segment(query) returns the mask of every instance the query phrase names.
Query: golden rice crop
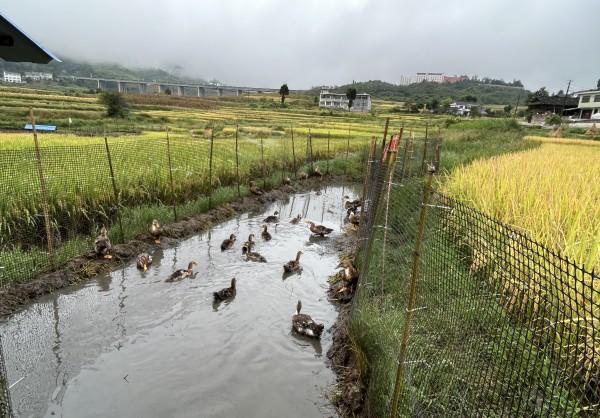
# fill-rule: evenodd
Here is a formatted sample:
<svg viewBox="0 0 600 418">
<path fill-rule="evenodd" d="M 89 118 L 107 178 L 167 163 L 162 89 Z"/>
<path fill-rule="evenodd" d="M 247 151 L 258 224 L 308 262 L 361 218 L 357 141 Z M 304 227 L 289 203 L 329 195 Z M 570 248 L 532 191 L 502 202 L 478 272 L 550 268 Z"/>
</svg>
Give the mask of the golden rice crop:
<svg viewBox="0 0 600 418">
<path fill-rule="evenodd" d="M 541 148 L 477 161 L 454 171 L 448 178 L 444 187 L 446 192 L 507 223 L 528 231 L 531 236 L 552 249 L 556 250 L 589 268 L 600 268 L 600 180 L 600 146 L 591 141 L 579 141 L 575 144 L 555 139 L 549 141 L 545 140 Z"/>
</svg>

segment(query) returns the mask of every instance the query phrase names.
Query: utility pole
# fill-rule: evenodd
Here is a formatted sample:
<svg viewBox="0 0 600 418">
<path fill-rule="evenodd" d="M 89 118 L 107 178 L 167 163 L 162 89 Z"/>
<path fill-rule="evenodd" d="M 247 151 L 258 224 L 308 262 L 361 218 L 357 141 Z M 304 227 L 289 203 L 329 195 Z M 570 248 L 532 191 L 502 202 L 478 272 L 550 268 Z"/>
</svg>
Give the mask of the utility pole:
<svg viewBox="0 0 600 418">
<path fill-rule="evenodd" d="M 523 89 L 520 89 L 519 92 L 516 103 L 513 113 L 513 118 L 516 117 L 517 111 L 520 101 L 520 99 Z"/>
<path fill-rule="evenodd" d="M 563 103 L 561 115 L 564 115 L 566 104 L 567 97 L 570 89 L 570 87 L 572 80 L 569 80 L 568 82 L 568 86 L 563 99 Z"/>
</svg>

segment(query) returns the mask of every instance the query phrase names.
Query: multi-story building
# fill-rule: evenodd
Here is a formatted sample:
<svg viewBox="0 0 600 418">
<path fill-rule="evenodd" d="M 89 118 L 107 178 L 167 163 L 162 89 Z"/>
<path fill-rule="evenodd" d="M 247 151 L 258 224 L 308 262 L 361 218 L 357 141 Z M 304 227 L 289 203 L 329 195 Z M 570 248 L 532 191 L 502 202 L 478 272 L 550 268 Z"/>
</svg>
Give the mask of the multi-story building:
<svg viewBox="0 0 600 418">
<path fill-rule="evenodd" d="M 600 112 L 600 89 L 591 90 L 581 91 L 576 94 L 579 99 L 578 108 L 580 110 L 579 114 L 579 118 L 584 119 L 597 119 Z"/>
<path fill-rule="evenodd" d="M 417 72 L 415 78 L 417 83 L 424 81 L 439 83 L 442 83 L 444 80 L 444 74 L 442 73 L 435 73 Z"/>
<path fill-rule="evenodd" d="M 330 92 L 330 89 L 323 87 L 320 92 L 319 107 L 344 110 L 348 110 L 349 101 L 346 95 L 347 94 Z M 371 96 L 366 93 L 358 93 L 353 103 L 353 105 L 350 111 L 357 112 L 369 112 L 371 109 Z"/>
<path fill-rule="evenodd" d="M 2 81 L 6 83 L 22 83 L 22 81 L 21 74 L 12 72 L 3 71 L 3 77 Z"/>
<path fill-rule="evenodd" d="M 53 74 L 52 73 L 40 72 L 26 72 L 23 74 L 23 78 L 35 81 L 50 80 L 54 79 L 53 78 Z"/>
</svg>

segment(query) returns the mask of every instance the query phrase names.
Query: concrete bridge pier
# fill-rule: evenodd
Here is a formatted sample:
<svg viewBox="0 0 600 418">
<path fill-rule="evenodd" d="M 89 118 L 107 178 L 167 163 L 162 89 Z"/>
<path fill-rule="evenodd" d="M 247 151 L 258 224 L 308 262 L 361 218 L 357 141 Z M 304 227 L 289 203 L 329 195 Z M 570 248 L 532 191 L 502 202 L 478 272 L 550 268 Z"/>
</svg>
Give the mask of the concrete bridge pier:
<svg viewBox="0 0 600 418">
<path fill-rule="evenodd" d="M 117 89 L 119 93 L 122 93 L 122 87 L 123 87 L 121 82 L 119 81 L 117 81 Z"/>
<path fill-rule="evenodd" d="M 222 88 L 218 88 L 217 91 L 217 95 L 220 97 L 224 96 L 223 95 L 223 90 Z"/>
<path fill-rule="evenodd" d="M 97 90 L 101 90 L 101 82 L 99 78 L 97 81 Z"/>
<path fill-rule="evenodd" d="M 180 86 L 177 86 L 177 95 L 180 96 L 184 96 L 184 87 Z"/>
<path fill-rule="evenodd" d="M 243 96 L 243 90 L 238 89 L 237 91 L 236 89 L 236 96 Z"/>
<path fill-rule="evenodd" d="M 142 83 L 140 83 L 138 84 L 139 94 L 143 94 L 145 91 L 145 85 Z"/>
<path fill-rule="evenodd" d="M 204 97 L 206 94 L 205 89 L 202 87 L 197 87 L 197 96 L 200 97 Z"/>
<path fill-rule="evenodd" d="M 161 94 L 162 90 L 162 88 L 161 84 L 159 84 L 157 85 L 158 89 L 157 87 L 158 94 Z"/>
</svg>

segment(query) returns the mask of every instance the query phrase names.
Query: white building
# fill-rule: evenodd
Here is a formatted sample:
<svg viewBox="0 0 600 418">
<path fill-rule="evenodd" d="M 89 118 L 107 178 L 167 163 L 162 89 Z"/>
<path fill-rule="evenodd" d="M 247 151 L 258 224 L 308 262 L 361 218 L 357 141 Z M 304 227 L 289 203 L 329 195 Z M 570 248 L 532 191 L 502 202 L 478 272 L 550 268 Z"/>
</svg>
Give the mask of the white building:
<svg viewBox="0 0 600 418">
<path fill-rule="evenodd" d="M 589 90 L 578 92 L 577 95 L 579 99 L 578 109 L 581 111 L 579 115 L 580 119 L 590 119 L 594 115 L 600 113 L 600 89 L 595 90 Z"/>
<path fill-rule="evenodd" d="M 348 110 L 348 106 L 349 102 L 346 94 L 340 93 L 331 93 L 328 88 L 321 88 L 320 94 L 319 107 L 344 110 Z M 369 112 L 371 109 L 371 95 L 364 93 L 358 93 L 351 109 L 350 110 L 354 112 Z"/>
<path fill-rule="evenodd" d="M 35 81 L 50 80 L 54 79 L 53 78 L 53 74 L 52 73 L 40 72 L 26 72 L 23 74 L 23 78 Z"/>
<path fill-rule="evenodd" d="M 423 72 L 419 72 L 414 75 L 401 75 L 399 84 L 404 86 L 412 84 L 419 83 L 423 81 L 441 83 L 445 82 L 445 77 L 444 73 L 435 73 Z"/>
<path fill-rule="evenodd" d="M 465 102 L 464 102 L 457 101 L 450 104 L 449 109 L 450 113 L 452 113 L 463 116 L 469 116 L 471 111 L 472 106 L 476 106 L 474 104 Z"/>
<path fill-rule="evenodd" d="M 15 73 L 11 72 L 3 71 L 3 77 L 2 81 L 6 83 L 22 83 L 21 73 Z"/>
</svg>

